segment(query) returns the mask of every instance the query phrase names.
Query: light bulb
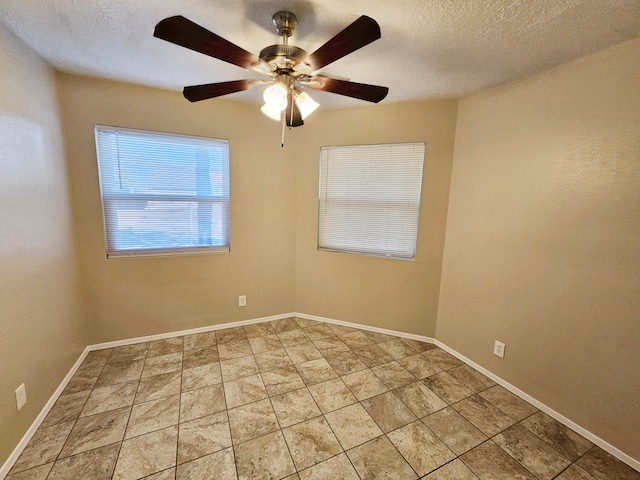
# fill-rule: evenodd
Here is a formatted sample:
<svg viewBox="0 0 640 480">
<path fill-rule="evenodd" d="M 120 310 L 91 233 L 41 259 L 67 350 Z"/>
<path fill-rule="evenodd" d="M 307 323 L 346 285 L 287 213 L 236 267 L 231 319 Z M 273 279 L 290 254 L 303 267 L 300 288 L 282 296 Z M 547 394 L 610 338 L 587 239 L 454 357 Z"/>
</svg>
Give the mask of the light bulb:
<svg viewBox="0 0 640 480">
<path fill-rule="evenodd" d="M 295 101 L 299 109 L 301 116 L 303 120 L 316 110 L 320 105 L 312 99 L 306 92 L 301 92 L 296 96 Z"/>
<path fill-rule="evenodd" d="M 268 105 L 270 109 L 277 109 L 281 111 L 285 109 L 287 105 L 287 90 L 285 86 L 279 83 L 275 83 L 275 84 L 265 89 L 263 96 L 266 105 Z"/>
</svg>

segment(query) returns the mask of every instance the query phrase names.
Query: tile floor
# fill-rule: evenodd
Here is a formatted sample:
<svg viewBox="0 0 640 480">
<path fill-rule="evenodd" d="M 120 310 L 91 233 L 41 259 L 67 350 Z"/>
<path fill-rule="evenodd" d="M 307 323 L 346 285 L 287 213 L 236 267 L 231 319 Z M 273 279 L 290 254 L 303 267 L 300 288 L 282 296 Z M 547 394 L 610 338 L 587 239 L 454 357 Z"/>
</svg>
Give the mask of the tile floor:
<svg viewBox="0 0 640 480">
<path fill-rule="evenodd" d="M 408 479 L 449 480 L 496 479 L 621 480 L 640 479 L 640 474 L 434 345 L 298 318 L 289 319 L 91 352 L 78 370 L 10 472 L 7 480 L 102 479 L 194 480 L 205 479 L 286 479 L 293 480 Z"/>
</svg>

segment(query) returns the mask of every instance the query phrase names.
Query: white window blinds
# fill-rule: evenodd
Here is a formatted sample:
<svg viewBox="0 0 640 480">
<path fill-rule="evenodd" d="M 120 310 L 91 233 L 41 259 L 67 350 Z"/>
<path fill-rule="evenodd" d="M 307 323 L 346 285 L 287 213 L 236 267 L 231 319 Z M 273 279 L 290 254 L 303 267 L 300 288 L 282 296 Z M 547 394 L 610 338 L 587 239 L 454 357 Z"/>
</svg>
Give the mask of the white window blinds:
<svg viewBox="0 0 640 480">
<path fill-rule="evenodd" d="M 214 139 L 134 130 L 96 125 L 95 132 L 108 257 L 194 253 L 229 252 L 229 150 L 227 141 Z"/>
<path fill-rule="evenodd" d="M 319 225 L 318 248 L 322 250 L 353 253 L 407 259 L 413 259 L 415 255 L 422 175 L 425 147 L 424 143 L 322 147 L 320 154 Z"/>
</svg>

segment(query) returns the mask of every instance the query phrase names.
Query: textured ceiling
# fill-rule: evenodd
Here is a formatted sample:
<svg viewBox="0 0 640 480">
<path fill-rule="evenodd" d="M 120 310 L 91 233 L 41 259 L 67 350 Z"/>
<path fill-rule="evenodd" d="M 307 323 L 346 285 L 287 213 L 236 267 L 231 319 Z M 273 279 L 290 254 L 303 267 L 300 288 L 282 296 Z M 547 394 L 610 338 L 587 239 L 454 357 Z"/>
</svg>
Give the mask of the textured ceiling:
<svg viewBox="0 0 640 480">
<path fill-rule="evenodd" d="M 382 38 L 325 68 L 324 73 L 358 82 L 389 86 L 390 92 L 384 103 L 412 100 L 456 97 L 512 79 L 529 75 L 582 55 L 602 49 L 640 35 L 640 0 L 393 0 L 160 0 L 0 0 L 0 21 L 58 70 L 180 90 L 182 86 L 246 78 L 261 78 L 257 74 L 154 38 L 152 34 L 155 24 L 165 17 L 181 14 L 243 48 L 257 54 L 263 47 L 280 42 L 271 22 L 271 15 L 278 10 L 289 10 L 297 15 L 300 24 L 289 42 L 311 52 L 363 14 L 376 19 L 381 26 Z M 327 109 L 368 103 L 322 92 L 312 92 L 313 96 Z M 227 96 L 240 101 L 259 102 L 260 92 L 256 89 Z"/>
</svg>

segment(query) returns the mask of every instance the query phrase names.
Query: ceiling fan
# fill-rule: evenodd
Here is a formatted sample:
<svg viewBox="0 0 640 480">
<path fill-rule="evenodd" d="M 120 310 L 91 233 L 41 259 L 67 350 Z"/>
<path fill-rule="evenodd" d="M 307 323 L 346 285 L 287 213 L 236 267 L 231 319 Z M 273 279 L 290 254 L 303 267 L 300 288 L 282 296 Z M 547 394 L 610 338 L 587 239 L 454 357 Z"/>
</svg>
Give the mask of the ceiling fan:
<svg viewBox="0 0 640 480">
<path fill-rule="evenodd" d="M 273 15 L 272 20 L 277 32 L 282 38 L 282 43 L 263 48 L 258 57 L 182 16 L 173 16 L 160 21 L 155 28 L 153 36 L 241 67 L 253 70 L 272 78 L 268 80 L 239 80 L 184 87 L 183 94 L 191 102 L 217 97 L 245 90 L 257 85 L 268 85 L 263 96 L 265 104 L 260 110 L 272 120 L 285 122 L 288 127 L 302 126 L 305 118 L 319 106 L 302 88 L 307 87 L 376 103 L 385 98 L 388 92 L 387 87 L 358 83 L 334 78 L 317 73 L 322 68 L 372 42 L 381 37 L 380 28 L 375 20 L 367 16 L 361 16 L 311 54 L 298 47 L 289 44 L 288 40 L 297 26 L 297 18 L 292 12 L 280 11 Z"/>
</svg>

